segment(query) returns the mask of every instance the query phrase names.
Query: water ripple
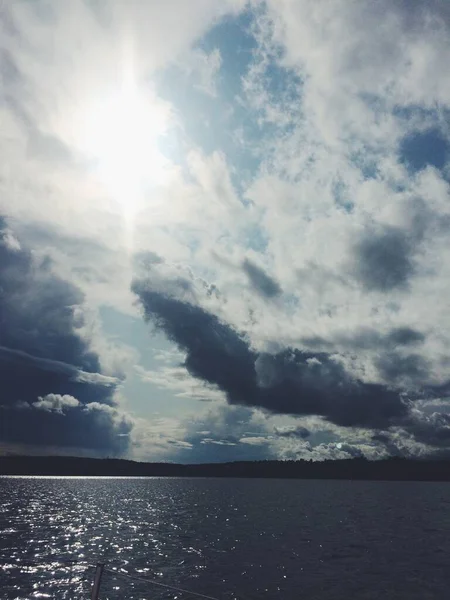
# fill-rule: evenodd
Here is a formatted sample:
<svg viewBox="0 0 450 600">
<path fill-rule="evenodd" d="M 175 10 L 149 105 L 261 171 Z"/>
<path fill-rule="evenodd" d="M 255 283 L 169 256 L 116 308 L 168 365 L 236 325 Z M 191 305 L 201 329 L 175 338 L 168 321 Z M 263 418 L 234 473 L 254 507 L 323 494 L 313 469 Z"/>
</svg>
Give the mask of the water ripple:
<svg viewBox="0 0 450 600">
<path fill-rule="evenodd" d="M 3 600 L 58 597 L 67 600 L 89 597 L 95 564 L 101 560 L 117 572 L 105 574 L 101 600 L 182 598 L 182 594 L 153 588 L 138 581 L 120 579 L 120 573 L 154 580 L 226 599 L 279 598 L 372 598 L 446 598 L 447 565 L 445 558 L 450 552 L 450 484 L 359 482 L 322 482 L 242 480 L 31 478 L 0 478 L 0 588 Z"/>
</svg>

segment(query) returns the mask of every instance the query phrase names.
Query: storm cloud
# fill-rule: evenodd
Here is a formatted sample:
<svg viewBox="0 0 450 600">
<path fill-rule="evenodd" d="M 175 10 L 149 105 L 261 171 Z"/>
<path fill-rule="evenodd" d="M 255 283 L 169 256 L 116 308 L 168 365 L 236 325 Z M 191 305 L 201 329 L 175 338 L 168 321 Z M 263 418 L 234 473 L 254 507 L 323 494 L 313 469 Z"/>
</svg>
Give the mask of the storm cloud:
<svg viewBox="0 0 450 600">
<path fill-rule="evenodd" d="M 398 393 L 376 384 L 367 384 L 355 379 L 347 373 L 343 365 L 333 356 L 326 353 L 311 353 L 289 348 L 273 355 L 255 352 L 247 340 L 231 327 L 200 307 L 154 291 L 142 281 L 134 281 L 133 288 L 142 305 L 145 319 L 155 324 L 186 354 L 184 365 L 191 375 L 220 388 L 226 395 L 229 403 L 260 408 L 276 413 L 296 415 L 320 415 L 339 425 L 376 427 L 385 426 L 405 415 L 407 410 Z"/>
<path fill-rule="evenodd" d="M 364 329 L 345 339 L 347 354 L 338 354 L 331 343 L 329 351 L 310 351 L 287 347 L 275 353 L 259 352 L 253 348 L 249 339 L 216 315 L 195 303 L 163 291 L 160 279 L 155 291 L 151 276 L 147 279 L 135 279 L 132 288 L 141 305 L 145 320 L 164 332 L 168 339 L 175 343 L 185 356 L 182 366 L 193 377 L 224 392 L 229 405 L 261 409 L 271 414 L 298 416 L 316 415 L 325 419 L 333 426 L 378 432 L 385 431 L 403 431 L 410 444 L 404 446 L 404 452 L 411 453 L 413 443 L 424 452 L 421 444 L 439 448 L 450 446 L 447 415 L 437 409 L 431 416 L 423 410 L 421 398 L 438 398 L 448 395 L 448 384 L 429 385 L 431 365 L 418 351 L 427 338 L 422 332 L 406 326 L 392 328 L 385 333 Z M 348 370 L 348 357 L 357 349 L 369 352 L 373 367 L 378 374 L 378 383 L 369 383 Z M 278 438 L 305 440 L 311 435 L 309 429 L 300 425 L 275 429 Z M 227 438 L 227 442 L 236 443 L 241 440 Z"/>
<path fill-rule="evenodd" d="M 302 341 L 307 347 L 322 350 L 335 351 L 338 349 L 353 351 L 358 350 L 383 350 L 381 351 L 394 350 L 397 348 L 414 347 L 418 346 L 426 340 L 426 335 L 417 330 L 410 327 L 396 327 L 385 333 L 366 327 L 361 327 L 350 333 L 346 332 L 338 332 L 333 335 L 329 335 L 327 340 L 321 336 L 303 337 Z"/>
<path fill-rule="evenodd" d="M 91 350 L 89 343 L 80 333 L 84 324 L 83 309 L 83 294 L 72 284 L 54 275 L 49 260 L 37 260 L 29 249 L 24 248 L 3 217 L 0 221 L 0 375 L 2 383 L 1 400 L 1 437 L 4 442 L 34 445 L 40 447 L 51 446 L 87 449 L 101 453 L 120 453 L 125 450 L 126 440 L 117 434 L 130 432 L 132 422 L 116 408 L 114 396 L 119 380 L 102 372 L 99 356 Z M 94 403 L 111 408 L 107 418 L 91 413 L 85 408 Z"/>
</svg>

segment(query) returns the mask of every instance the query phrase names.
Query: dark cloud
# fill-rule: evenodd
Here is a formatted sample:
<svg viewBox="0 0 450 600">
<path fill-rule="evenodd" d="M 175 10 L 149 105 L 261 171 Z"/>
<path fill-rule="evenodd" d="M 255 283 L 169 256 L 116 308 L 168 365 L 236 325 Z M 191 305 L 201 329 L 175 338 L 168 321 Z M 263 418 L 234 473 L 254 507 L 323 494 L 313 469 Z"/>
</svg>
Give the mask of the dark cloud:
<svg viewBox="0 0 450 600">
<path fill-rule="evenodd" d="M 353 351 L 358 350 L 376 350 L 391 351 L 398 347 L 407 347 L 419 345 L 425 341 L 426 337 L 423 333 L 408 327 L 397 327 L 384 334 L 372 328 L 360 328 L 350 334 L 337 333 L 326 339 L 320 336 L 313 336 L 301 338 L 301 342 L 309 349 L 330 351 L 340 349 Z"/>
<path fill-rule="evenodd" d="M 411 448 L 405 447 L 404 444 L 402 448 L 394 439 L 392 435 L 388 432 L 380 432 L 372 435 L 371 439 L 376 445 L 385 449 L 387 454 L 392 457 L 408 457 L 412 456 Z"/>
<path fill-rule="evenodd" d="M 414 266 L 413 255 L 414 249 L 412 241 L 404 230 L 394 227 L 385 227 L 379 230 L 372 230 L 354 245 L 354 275 L 366 291 L 391 292 L 389 291 L 406 289 L 414 272 Z"/>
<path fill-rule="evenodd" d="M 102 374 L 98 355 L 90 349 L 88 342 L 80 334 L 80 329 L 84 324 L 82 309 L 84 296 L 74 285 L 55 276 L 48 260 L 38 261 L 29 250 L 24 249 L 9 230 L 4 219 L 0 219 L 0 375 L 2 384 L 1 405 L 1 440 L 7 442 L 58 447 L 86 448 L 105 453 L 118 453 L 125 449 L 127 437 L 119 437 L 117 433 L 127 433 L 131 427 L 129 420 L 121 415 L 114 406 L 114 394 L 118 381 Z M 63 407 L 64 401 L 72 397 L 71 411 L 57 410 L 41 410 L 54 401 Z M 101 415 L 97 412 L 88 411 L 86 406 L 95 404 L 107 407 L 110 411 Z M 34 409 L 29 411 L 19 410 L 28 404 Z"/>
<path fill-rule="evenodd" d="M 422 132 L 416 132 L 407 136 L 401 141 L 399 151 L 401 160 L 413 172 L 419 171 L 430 165 L 442 170 L 450 156 L 450 145 L 448 141 L 438 129 L 429 129 Z"/>
<path fill-rule="evenodd" d="M 280 286 L 276 280 L 270 276 L 261 268 L 248 259 L 245 259 L 242 264 L 242 268 L 254 290 L 263 297 L 267 299 L 271 299 L 280 295 L 282 291 Z"/>
<path fill-rule="evenodd" d="M 388 444 L 390 440 L 390 436 L 388 434 L 379 432 L 380 433 L 375 433 L 371 436 L 371 440 L 376 442 L 380 442 L 384 444 Z"/>
<path fill-rule="evenodd" d="M 403 346 L 408 346 L 420 343 L 425 341 L 425 335 L 418 331 L 408 327 L 401 327 L 391 330 L 390 333 L 386 336 L 387 342 L 396 346 L 398 345 Z"/>
<path fill-rule="evenodd" d="M 417 345 L 425 341 L 425 335 L 414 329 L 407 327 L 398 327 L 391 330 L 385 334 L 383 334 L 371 328 L 362 328 L 357 331 L 352 336 L 336 338 L 342 342 L 346 342 L 348 348 L 357 349 L 391 350 L 397 347 L 407 347 Z"/>
<path fill-rule="evenodd" d="M 316 456 L 316 460 L 318 456 L 324 460 L 344 458 L 350 457 L 357 458 L 362 458 L 365 456 L 362 450 L 355 445 L 339 442 L 333 442 L 326 444 L 320 444 L 311 448 L 311 450 Z"/>
<path fill-rule="evenodd" d="M 413 413 L 407 424 L 407 430 L 413 436 L 416 441 L 436 447 L 450 447 L 450 415 L 442 413 L 436 412 L 430 415 L 426 415 L 422 413 Z"/>
<path fill-rule="evenodd" d="M 403 420 L 398 427 L 394 427 L 391 431 L 378 432 L 371 437 L 374 442 L 383 446 L 391 456 L 424 456 L 448 458 L 450 454 L 450 417 L 449 413 L 435 412 L 428 414 L 422 410 L 413 409 Z"/>
<path fill-rule="evenodd" d="M 393 351 L 380 354 L 375 360 L 374 363 L 383 380 L 390 385 L 396 385 L 404 387 L 405 385 L 416 386 L 429 379 L 430 365 L 426 359 L 417 353 L 405 354 Z"/>
<path fill-rule="evenodd" d="M 133 288 L 142 305 L 145 319 L 155 324 L 187 355 L 184 365 L 191 375 L 218 387 L 225 392 L 230 404 L 263 408 L 271 412 L 298 415 L 321 415 L 339 425 L 354 426 L 383 427 L 404 415 L 407 409 L 397 393 L 379 385 L 365 384 L 352 378 L 334 357 L 326 353 L 311 353 L 288 349 L 274 355 L 257 353 L 251 349 L 249 343 L 231 327 L 200 307 L 153 290 L 145 281 L 134 281 Z"/>
</svg>

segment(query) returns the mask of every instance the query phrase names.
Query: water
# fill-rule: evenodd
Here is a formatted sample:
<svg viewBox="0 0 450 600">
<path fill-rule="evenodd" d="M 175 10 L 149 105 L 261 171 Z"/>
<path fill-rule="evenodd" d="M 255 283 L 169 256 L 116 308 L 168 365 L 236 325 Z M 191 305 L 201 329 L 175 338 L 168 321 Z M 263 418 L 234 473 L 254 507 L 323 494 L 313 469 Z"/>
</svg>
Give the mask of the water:
<svg viewBox="0 0 450 600">
<path fill-rule="evenodd" d="M 73 559 L 94 564 L 101 558 L 110 568 L 225 599 L 282 598 L 303 599 L 447 598 L 450 581 L 450 484 L 434 483 L 208 479 L 22 478 L 0 478 L 0 599 L 17 600 L 36 598 L 89 598 L 93 569 L 83 562 L 72 565 L 56 561 Z M 106 572 L 101 599 L 135 600 L 189 597 L 185 593 L 171 592 Z"/>
</svg>

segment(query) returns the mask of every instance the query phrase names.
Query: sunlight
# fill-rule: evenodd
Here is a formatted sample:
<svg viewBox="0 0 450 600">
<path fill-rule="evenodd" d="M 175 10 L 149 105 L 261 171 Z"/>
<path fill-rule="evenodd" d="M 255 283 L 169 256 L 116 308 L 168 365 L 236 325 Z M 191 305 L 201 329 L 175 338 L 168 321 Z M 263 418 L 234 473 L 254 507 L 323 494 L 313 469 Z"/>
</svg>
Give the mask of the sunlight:
<svg viewBox="0 0 450 600">
<path fill-rule="evenodd" d="M 116 93 L 105 99 L 98 101 L 86 114 L 82 133 L 84 150 L 95 162 L 98 176 L 122 212 L 126 221 L 132 221 L 141 203 L 146 187 L 161 184 L 166 174 L 168 162 L 158 149 L 157 139 L 165 130 L 167 122 L 167 112 L 139 90 L 133 77 L 129 74 L 124 79 L 121 86 Z"/>
</svg>

